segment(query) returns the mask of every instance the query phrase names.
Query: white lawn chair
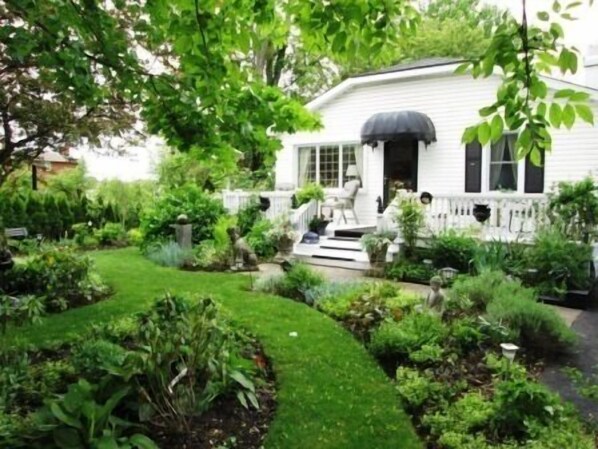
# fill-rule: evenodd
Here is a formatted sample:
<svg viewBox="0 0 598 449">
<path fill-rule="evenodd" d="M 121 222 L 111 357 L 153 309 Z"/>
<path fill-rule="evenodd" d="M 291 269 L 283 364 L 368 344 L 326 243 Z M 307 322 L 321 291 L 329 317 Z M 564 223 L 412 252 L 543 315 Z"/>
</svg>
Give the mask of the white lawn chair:
<svg viewBox="0 0 598 449">
<path fill-rule="evenodd" d="M 332 217 L 335 209 L 339 211 L 338 220 L 337 224 L 340 224 L 341 219 L 343 219 L 346 225 L 347 219 L 345 212 L 347 210 L 351 210 L 356 224 L 360 224 L 355 209 L 355 198 L 360 186 L 360 181 L 356 180 L 346 182 L 340 194 L 326 197 L 324 203 L 322 204 L 322 208 L 330 208 Z"/>
</svg>

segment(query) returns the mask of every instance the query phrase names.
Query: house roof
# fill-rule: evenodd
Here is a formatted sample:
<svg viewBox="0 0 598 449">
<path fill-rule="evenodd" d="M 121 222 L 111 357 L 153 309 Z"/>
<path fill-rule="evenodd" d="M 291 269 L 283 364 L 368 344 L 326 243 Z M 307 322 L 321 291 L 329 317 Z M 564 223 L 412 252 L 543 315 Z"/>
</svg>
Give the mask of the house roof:
<svg viewBox="0 0 598 449">
<path fill-rule="evenodd" d="M 372 71 L 365 72 L 360 74 L 354 75 L 350 78 L 355 78 L 379 74 L 400 72 L 409 70 L 418 69 L 448 65 L 464 62 L 463 59 L 440 57 L 434 57 L 432 58 L 426 58 L 414 61 L 400 63 L 392 66 Z"/>
<path fill-rule="evenodd" d="M 348 78 L 313 100 L 306 105 L 310 110 L 317 110 L 333 100 L 345 92 L 355 87 L 372 84 L 377 84 L 415 78 L 430 78 L 454 75 L 455 70 L 463 60 L 446 58 L 431 58 L 407 63 L 395 65 L 385 69 L 365 73 Z M 595 101 L 598 101 L 598 90 L 590 87 L 546 76 L 542 76 L 549 88 L 556 89 L 563 89 L 573 85 L 579 90 L 589 93 Z M 476 82 L 472 78 L 468 78 L 472 82 Z"/>
</svg>

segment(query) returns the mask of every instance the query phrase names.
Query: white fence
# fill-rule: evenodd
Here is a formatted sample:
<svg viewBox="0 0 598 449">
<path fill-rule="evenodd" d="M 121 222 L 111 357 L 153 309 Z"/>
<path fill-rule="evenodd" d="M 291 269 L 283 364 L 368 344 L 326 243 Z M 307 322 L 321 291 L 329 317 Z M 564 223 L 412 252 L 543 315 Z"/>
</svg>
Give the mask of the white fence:
<svg viewBox="0 0 598 449">
<path fill-rule="evenodd" d="M 465 230 L 479 230 L 482 238 L 510 240 L 517 238 L 532 237 L 545 217 L 544 210 L 547 200 L 542 196 L 534 197 L 519 195 L 435 195 L 431 203 L 423 206 L 425 213 L 425 225 L 428 232 L 435 233 L 450 229 Z M 398 212 L 398 205 L 394 202 L 384 212 L 382 224 L 385 228 L 396 228 L 396 222 L 395 218 Z M 490 218 L 481 226 L 473 215 L 474 207 L 479 204 L 488 206 L 490 210 Z M 419 201 L 419 195 L 413 193 L 410 197 L 415 201 Z"/>
<path fill-rule="evenodd" d="M 253 201 L 258 201 L 259 196 L 270 199 L 270 206 L 266 212 L 266 217 L 271 220 L 291 210 L 291 199 L 293 192 L 287 191 L 250 192 L 238 190 L 230 191 L 225 189 L 222 194 L 223 205 L 228 212 L 234 214 L 248 205 Z"/>
<path fill-rule="evenodd" d="M 318 203 L 314 200 L 310 200 L 308 203 L 304 204 L 294 211 L 294 213 L 291 219 L 294 228 L 298 235 L 298 238 L 301 238 L 309 229 L 309 223 L 318 212 Z"/>
</svg>

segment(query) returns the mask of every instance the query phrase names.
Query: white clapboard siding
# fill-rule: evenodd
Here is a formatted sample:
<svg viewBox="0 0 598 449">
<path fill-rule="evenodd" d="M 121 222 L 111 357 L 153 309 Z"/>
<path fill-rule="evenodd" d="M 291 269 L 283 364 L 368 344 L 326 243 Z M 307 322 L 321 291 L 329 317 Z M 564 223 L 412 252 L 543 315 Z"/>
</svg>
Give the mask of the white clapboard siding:
<svg viewBox="0 0 598 449">
<path fill-rule="evenodd" d="M 387 80 L 370 84 L 353 86 L 318 107 L 317 112 L 321 115 L 323 127 L 320 131 L 311 133 L 304 132 L 282 136 L 283 148 L 277 156 L 276 173 L 276 183 L 298 183 L 298 158 L 296 149 L 298 145 L 333 143 L 359 141 L 361 126 L 374 113 L 404 110 L 413 110 L 427 114 L 436 126 L 437 142 L 426 147 L 420 142 L 418 182 L 418 190 L 439 194 L 464 194 L 465 153 L 461 138 L 465 128 L 479 121 L 479 109 L 492 103 L 496 97 L 496 90 L 500 80 L 496 77 L 476 81 L 467 75 L 455 75 L 451 73 L 437 73 L 430 77 Z M 545 191 L 560 180 L 578 180 L 589 174 L 598 175 L 598 127 L 580 123 L 571 130 L 553 130 L 554 149 L 546 158 Z M 362 223 L 376 223 L 376 198 L 383 194 L 383 145 L 375 149 L 364 147 L 364 186 L 357 196 L 356 209 Z M 483 189 L 481 195 L 488 194 L 489 148 L 485 148 L 483 156 Z M 523 194 L 524 182 L 524 162 L 520 161 L 519 194 Z M 593 107 L 598 121 L 598 108 L 595 101 Z"/>
</svg>

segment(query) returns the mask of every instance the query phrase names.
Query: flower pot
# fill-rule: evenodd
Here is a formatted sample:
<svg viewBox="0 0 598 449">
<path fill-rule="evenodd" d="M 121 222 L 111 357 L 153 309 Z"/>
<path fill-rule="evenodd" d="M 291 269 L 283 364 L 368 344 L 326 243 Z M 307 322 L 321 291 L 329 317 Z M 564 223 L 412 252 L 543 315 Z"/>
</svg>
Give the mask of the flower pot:
<svg viewBox="0 0 598 449">
<path fill-rule="evenodd" d="M 277 244 L 277 248 L 280 255 L 284 257 L 285 256 L 290 256 L 292 253 L 294 245 L 294 240 L 292 237 L 288 236 L 283 236 L 278 239 Z"/>
<path fill-rule="evenodd" d="M 326 234 L 326 229 L 330 221 L 326 220 L 320 220 L 322 221 L 318 221 L 316 225 L 311 225 L 309 229 L 310 231 L 316 233 L 320 236 L 325 236 Z"/>
<path fill-rule="evenodd" d="M 368 257 L 372 268 L 376 269 L 380 269 L 384 267 L 386 263 L 386 258 L 389 246 L 389 244 L 385 243 L 375 250 L 368 251 Z"/>
</svg>

